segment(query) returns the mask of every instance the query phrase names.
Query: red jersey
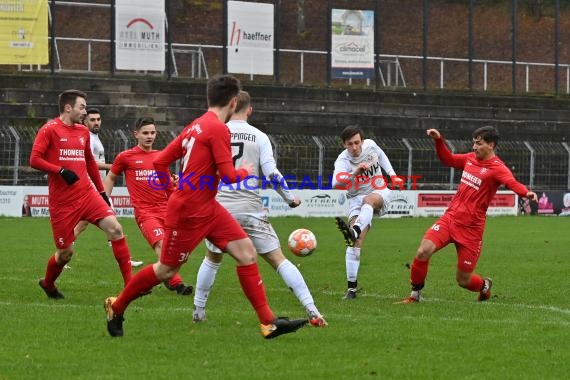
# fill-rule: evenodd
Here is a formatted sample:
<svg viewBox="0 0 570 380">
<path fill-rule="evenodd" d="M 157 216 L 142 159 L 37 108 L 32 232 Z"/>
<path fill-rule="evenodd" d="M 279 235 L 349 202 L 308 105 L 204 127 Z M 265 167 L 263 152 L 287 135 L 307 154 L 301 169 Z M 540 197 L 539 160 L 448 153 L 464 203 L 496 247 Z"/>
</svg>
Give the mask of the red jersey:
<svg viewBox="0 0 570 380">
<path fill-rule="evenodd" d="M 486 160 L 477 159 L 474 152 L 463 154 L 452 154 L 447 147 L 442 138 L 436 140 L 436 150 L 439 158 L 443 164 L 463 171 L 459 187 L 445 213 L 451 216 L 455 223 L 466 226 L 484 227 L 488 207 L 500 186 L 504 185 L 522 197 L 526 197 L 528 190 L 524 185 L 518 182 L 500 158 L 496 156 Z"/>
<path fill-rule="evenodd" d="M 182 167 L 177 188 L 171 187 L 166 191 L 173 194 L 169 197 L 165 226 L 177 225 L 185 219 L 193 217 L 202 217 L 210 215 L 212 207 L 218 188 L 220 177 L 227 183 L 235 183 L 239 178 L 243 179 L 249 174 L 243 169 L 236 170 L 233 165 L 230 143 L 230 135 L 228 127 L 220 121 L 214 112 L 209 111 L 185 127 L 181 134 L 170 143 L 158 156 L 154 162 L 154 168 L 159 173 L 168 173 L 169 165 L 177 159 L 182 159 Z"/>
<path fill-rule="evenodd" d="M 160 152 L 159 150 L 144 151 L 138 145 L 128 150 L 124 151 L 117 155 L 111 167 L 110 171 L 116 175 L 125 174 L 126 184 L 137 219 L 143 219 L 150 216 L 163 216 L 166 210 L 167 196 L 164 191 L 152 188 L 149 184 L 149 177 L 155 172 L 153 162 Z"/>
<path fill-rule="evenodd" d="M 44 124 L 37 133 L 30 157 L 30 166 L 34 168 L 48 173 L 49 203 L 51 207 L 63 206 L 83 197 L 89 191 L 93 191 L 92 181 L 99 192 L 104 191 L 97 165 L 90 148 L 90 140 L 89 129 L 81 124 L 65 125 L 59 117 Z M 73 184 L 69 186 L 59 174 L 62 167 L 73 171 L 80 179 Z"/>
</svg>

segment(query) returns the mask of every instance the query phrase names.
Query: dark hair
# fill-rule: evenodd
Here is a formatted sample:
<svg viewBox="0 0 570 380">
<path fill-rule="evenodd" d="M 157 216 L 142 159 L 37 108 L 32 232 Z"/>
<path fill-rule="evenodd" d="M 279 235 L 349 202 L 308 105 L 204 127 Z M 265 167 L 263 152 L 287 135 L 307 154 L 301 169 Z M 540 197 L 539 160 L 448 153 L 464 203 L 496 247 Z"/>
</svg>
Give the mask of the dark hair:
<svg viewBox="0 0 570 380">
<path fill-rule="evenodd" d="M 87 108 L 86 112 L 88 115 L 91 114 L 101 114 L 100 110 L 97 108 Z"/>
<path fill-rule="evenodd" d="M 86 100 L 87 99 L 87 95 L 83 92 L 79 90 L 75 90 L 71 89 L 70 90 L 66 90 L 59 94 L 58 99 L 59 99 L 58 104 L 59 102 L 59 113 L 63 113 L 65 106 L 69 104 L 73 107 L 75 105 L 76 101 L 77 98 L 80 97 Z"/>
<path fill-rule="evenodd" d="M 250 105 L 251 103 L 251 99 L 249 93 L 245 91 L 241 90 L 238 94 L 237 99 L 237 103 L 235 111 L 235 113 L 240 113 L 247 109 Z"/>
<path fill-rule="evenodd" d="M 364 131 L 359 126 L 355 125 L 351 125 L 344 128 L 340 135 L 342 142 L 344 142 L 348 140 L 357 134 L 359 134 L 362 140 L 366 139 L 365 138 Z"/>
<path fill-rule="evenodd" d="M 144 126 L 152 124 L 155 124 L 155 121 L 153 117 L 148 116 L 145 116 L 138 118 L 135 122 L 134 126 L 136 131 L 138 131 Z"/>
<path fill-rule="evenodd" d="M 208 80 L 207 87 L 207 98 L 209 107 L 223 107 L 229 104 L 232 99 L 237 96 L 241 88 L 239 80 L 231 75 L 217 75 Z"/>
<path fill-rule="evenodd" d="M 483 126 L 473 131 L 472 136 L 473 139 L 481 138 L 483 140 L 488 143 L 494 143 L 496 148 L 498 143 L 499 138 L 499 134 L 497 130 L 492 126 Z"/>
</svg>

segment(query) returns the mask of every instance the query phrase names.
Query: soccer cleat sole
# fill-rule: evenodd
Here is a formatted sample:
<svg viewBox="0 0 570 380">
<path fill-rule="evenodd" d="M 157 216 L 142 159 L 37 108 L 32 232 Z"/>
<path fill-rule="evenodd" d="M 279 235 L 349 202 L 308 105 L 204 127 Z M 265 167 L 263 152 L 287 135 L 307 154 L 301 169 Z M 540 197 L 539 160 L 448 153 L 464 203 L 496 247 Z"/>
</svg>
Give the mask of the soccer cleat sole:
<svg viewBox="0 0 570 380">
<path fill-rule="evenodd" d="M 285 334 L 292 333 L 296 331 L 308 323 L 309 321 L 305 319 L 290 320 L 286 318 L 281 317 L 274 320 L 272 324 L 267 325 L 261 324 L 261 333 L 265 339 L 272 339 Z"/>
<path fill-rule="evenodd" d="M 354 240 L 350 232 L 350 228 L 349 227 L 343 219 L 339 217 L 335 217 L 335 219 L 336 225 L 338 230 L 342 233 L 345 244 L 348 247 L 353 247 L 354 245 Z"/>
</svg>

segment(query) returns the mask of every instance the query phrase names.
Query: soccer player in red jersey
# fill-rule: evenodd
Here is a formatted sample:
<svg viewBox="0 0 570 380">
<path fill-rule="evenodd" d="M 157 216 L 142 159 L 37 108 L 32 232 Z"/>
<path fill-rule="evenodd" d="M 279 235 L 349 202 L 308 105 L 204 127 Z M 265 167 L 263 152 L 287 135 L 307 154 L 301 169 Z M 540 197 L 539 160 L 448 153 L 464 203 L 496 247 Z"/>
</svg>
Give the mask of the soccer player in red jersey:
<svg viewBox="0 0 570 380">
<path fill-rule="evenodd" d="M 103 184 L 106 194 L 111 194 L 117 178 L 124 173 L 126 180 L 126 184 L 135 213 L 135 219 L 144 237 L 160 258 L 164 231 L 164 217 L 166 212 L 167 196 L 164 190 L 152 188 L 148 178 L 154 173 L 153 161 L 161 151 L 152 149 L 156 136 L 155 120 L 151 117 L 141 117 L 135 121 L 134 137 L 138 141 L 136 146 L 122 152 L 117 155 Z M 181 295 L 188 295 L 192 293 L 193 287 L 184 285 L 183 281 L 178 273 L 170 281 L 166 281 L 165 286 L 170 290 L 175 291 Z"/>
<path fill-rule="evenodd" d="M 162 184 L 167 184 L 170 163 L 182 159 L 182 172 L 175 190 L 171 183 L 165 190 L 170 194 L 167 207 L 163 245 L 159 261 L 153 265 L 146 266 L 135 275 L 118 297 L 108 297 L 104 304 L 107 314 L 107 328 L 110 336 L 123 336 L 123 315 L 130 302 L 161 282 L 171 279 L 180 269 L 196 246 L 205 238 L 232 256 L 237 262 L 237 274 L 243 291 L 256 312 L 261 325 L 261 333 L 267 339 L 295 331 L 307 323 L 306 319 L 291 320 L 276 317 L 268 304 L 263 283 L 256 262 L 256 251 L 251 241 L 235 219 L 215 199 L 220 179 L 226 184 L 240 182 L 253 172 L 253 165 L 244 163 L 239 169 L 234 168 L 230 146 L 230 135 L 226 123 L 235 111 L 240 84 L 234 76 L 222 75 L 211 78 L 207 85 L 208 111 L 187 126 L 159 155 L 154 162 L 157 178 L 164 176 Z"/>
<path fill-rule="evenodd" d="M 40 286 L 49 298 L 58 299 L 64 298 L 57 288 L 55 282 L 65 266 L 73 256 L 74 228 L 80 220 L 86 220 L 102 229 L 111 242 L 114 255 L 118 263 L 125 284 L 131 279 L 130 253 L 120 224 L 115 216 L 103 187 L 97 164 L 90 148 L 89 130 L 81 122 L 86 113 L 86 94 L 77 90 L 66 90 L 59 95 L 59 106 L 60 116 L 44 124 L 36 136 L 30 157 L 30 166 L 34 168 L 48 173 L 50 221 L 57 252 L 48 260 L 45 277 L 38 282 Z"/>
<path fill-rule="evenodd" d="M 486 301 L 491 297 L 492 279 L 482 277 L 474 273 L 481 252 L 483 235 L 486 219 L 486 213 L 490 203 L 500 186 L 504 185 L 521 197 L 525 197 L 537 202 L 537 195 L 518 182 L 500 158 L 496 156 L 495 151 L 500 136 L 493 126 L 485 126 L 475 130 L 472 135 L 473 141 L 473 152 L 465 154 L 452 154 L 446 145 L 439 131 L 435 129 L 428 129 L 426 134 L 434 140 L 438 157 L 444 165 L 463 171 L 458 189 L 444 215 L 426 231 L 411 266 L 411 295 L 398 303 L 419 303 L 428 271 L 429 260 L 434 253 L 451 243 L 455 243 L 457 254 L 456 280 L 459 286 L 478 293 L 478 301 Z"/>
</svg>

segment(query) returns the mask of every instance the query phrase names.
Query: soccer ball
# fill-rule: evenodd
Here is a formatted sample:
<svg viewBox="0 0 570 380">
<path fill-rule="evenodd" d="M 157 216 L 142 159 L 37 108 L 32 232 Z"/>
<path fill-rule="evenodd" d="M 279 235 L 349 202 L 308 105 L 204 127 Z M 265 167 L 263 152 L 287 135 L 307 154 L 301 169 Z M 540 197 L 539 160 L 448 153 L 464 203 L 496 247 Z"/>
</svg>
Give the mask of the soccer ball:
<svg viewBox="0 0 570 380">
<path fill-rule="evenodd" d="M 311 231 L 307 229 L 302 228 L 294 231 L 289 235 L 288 242 L 288 246 L 291 252 L 297 256 L 303 257 L 312 254 L 317 247 L 317 241 L 315 235 Z"/>
</svg>

